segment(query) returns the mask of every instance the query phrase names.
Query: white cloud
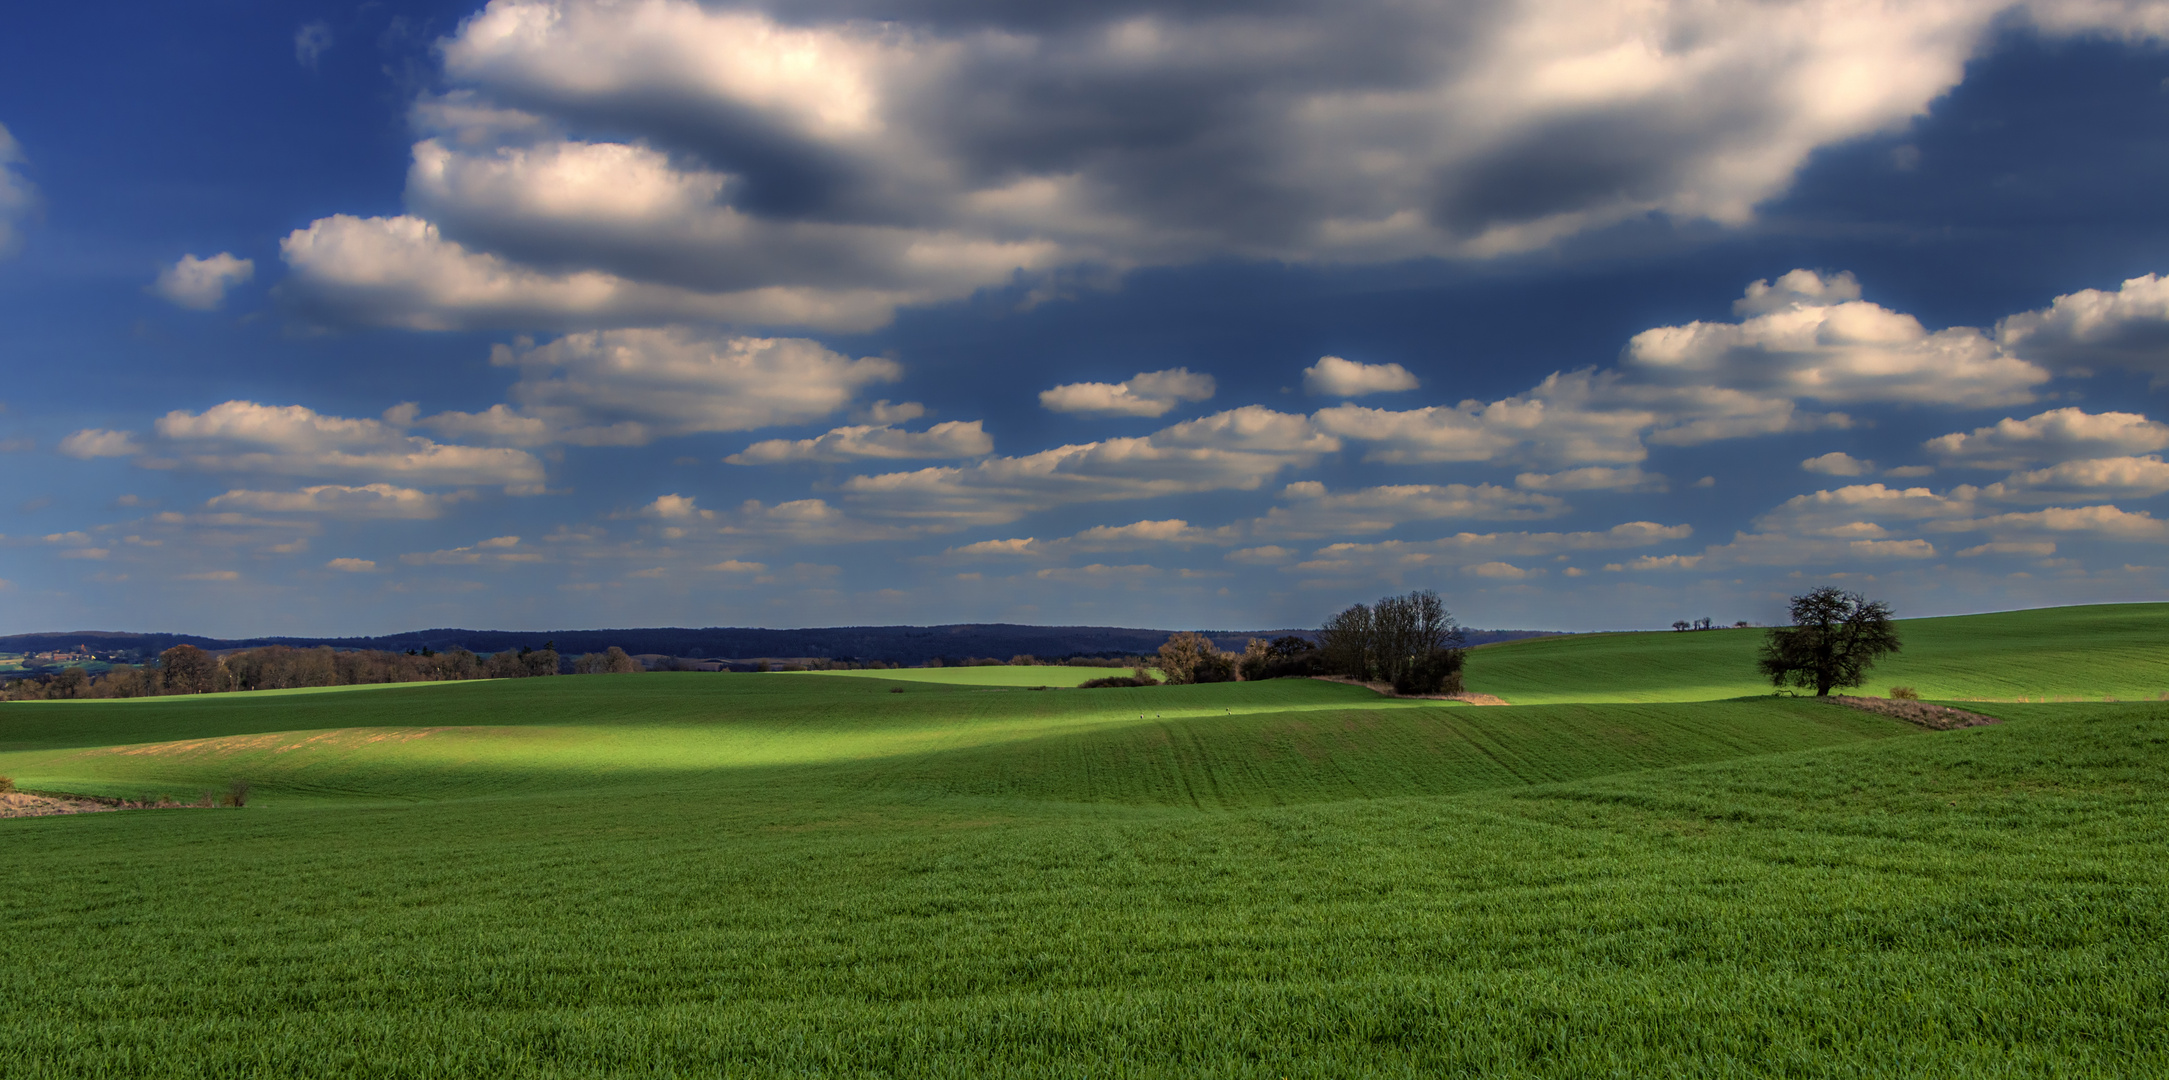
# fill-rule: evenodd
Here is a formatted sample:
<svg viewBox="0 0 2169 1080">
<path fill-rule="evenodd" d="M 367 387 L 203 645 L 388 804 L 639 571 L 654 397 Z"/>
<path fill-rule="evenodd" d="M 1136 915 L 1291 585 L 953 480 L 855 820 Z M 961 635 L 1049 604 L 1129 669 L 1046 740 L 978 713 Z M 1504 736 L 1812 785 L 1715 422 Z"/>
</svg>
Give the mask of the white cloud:
<svg viewBox="0 0 2169 1080">
<path fill-rule="evenodd" d="M 2009 316 L 1998 325 L 1998 337 L 2012 352 L 2066 368 L 2096 365 L 2123 367 L 2154 375 L 2158 382 L 2169 375 L 2169 276 L 2151 274 L 2124 281 L 2116 291 L 2089 289 L 2057 297 L 2048 308 Z"/>
<path fill-rule="evenodd" d="M 1018 8 L 822 9 L 782 17 L 679 0 L 494 0 L 441 43 L 445 94 L 420 102 L 406 219 L 325 218 L 288 239 L 295 295 L 329 317 L 412 326 L 628 324 L 687 318 L 839 328 L 875 326 L 897 305 L 947 299 L 1071 266 L 1115 271 L 1220 257 L 1342 263 L 1524 252 L 1581 231 L 1656 215 L 1743 225 L 1818 148 L 1901 127 L 1954 85 L 2010 8 L 2003 0 L 1865 6 L 1838 0 L 1769 5 L 1512 0 L 1477 6 L 1357 1 L 1323 7 L 1097 9 L 1050 19 Z M 2128 6 L 2039 2 L 2029 7 L 2058 34 L 2146 26 Z M 610 132 L 621 142 L 584 141 L 573 133 Z"/>
<path fill-rule="evenodd" d="M 1664 490 L 1666 482 L 1663 476 L 1647 473 L 1636 466 L 1617 467 L 1590 466 L 1548 474 L 1538 473 L 1522 473 L 1516 476 L 1516 486 L 1535 491 L 1634 490 Z"/>
<path fill-rule="evenodd" d="M 669 494 L 657 498 L 640 509 L 639 513 L 644 516 L 667 520 L 713 519 L 716 515 L 713 511 L 703 510 L 698 507 L 694 498 L 675 494 Z"/>
<path fill-rule="evenodd" d="M 1486 404 L 1477 401 L 1399 411 L 1344 404 L 1318 411 L 1314 418 L 1322 431 L 1374 444 L 1363 460 L 1389 463 L 1482 462 L 1527 458 L 1564 464 L 1636 464 L 1648 456 L 1640 436 L 1659 421 L 1658 414 L 1648 409 L 1595 407 L 1601 402 L 1624 404 L 1612 390 L 1617 378 L 1578 372 L 1551 375 L 1530 392 Z"/>
<path fill-rule="evenodd" d="M 934 467 L 908 472 L 855 476 L 841 486 L 849 497 L 878 515 L 924 520 L 942 528 L 1005 523 L 1036 510 L 1069 503 L 1141 498 L 1217 490 L 1254 490 L 1287 467 L 1307 467 L 1340 444 L 1301 416 L 1281 413 L 1258 406 L 1247 406 L 1171 426 L 1151 435 L 1068 445 L 1021 457 L 994 456 L 971 466 Z"/>
<path fill-rule="evenodd" d="M 1952 433 L 1926 441 L 1925 448 L 1948 463 L 1998 469 L 2017 469 L 2036 462 L 2059 462 L 2080 458 L 2137 454 L 2169 448 L 2169 427 L 2136 413 L 2114 412 L 2091 414 L 2073 406 L 2043 412 L 2022 420 L 2007 417 L 1993 425 L 1974 429 L 1971 433 Z"/>
<path fill-rule="evenodd" d="M 2053 555 L 2058 547 L 2054 542 L 1991 542 L 1957 551 L 1956 556 L 1963 558 L 1968 558 L 1994 554 L 2044 557 Z"/>
<path fill-rule="evenodd" d="M 414 565 L 464 565 L 538 563 L 547 558 L 544 554 L 520 549 L 521 538 L 517 536 L 501 536 L 480 541 L 472 545 L 430 552 L 411 553 L 401 556 L 402 561 Z"/>
<path fill-rule="evenodd" d="M 1322 357 L 1311 367 L 1304 369 L 1303 385 L 1306 393 L 1323 396 L 1355 397 L 1373 393 L 1415 390 L 1420 384 L 1416 377 L 1397 362 L 1377 365 L 1351 361 L 1331 355 Z"/>
<path fill-rule="evenodd" d="M 443 433 L 527 446 L 556 441 L 582 445 L 643 445 L 656 439 L 697 433 L 728 432 L 817 420 L 843 409 L 864 387 L 901 378 L 901 365 L 880 357 L 851 360 L 808 339 L 743 337 L 669 326 L 566 335 L 545 345 L 497 346 L 492 353 L 493 365 L 517 368 L 522 375 L 509 392 L 518 407 L 499 406 L 480 413 L 448 412 L 421 418 L 419 424 Z"/>
<path fill-rule="evenodd" d="M 25 160 L 19 145 L 5 126 L 0 124 L 0 259 L 14 254 L 22 244 L 21 223 L 35 211 L 38 203 L 36 187 L 22 174 L 21 167 Z"/>
<path fill-rule="evenodd" d="M 319 485 L 292 491 L 232 490 L 208 500 L 206 507 L 217 510 L 320 514 L 337 517 L 422 519 L 438 517 L 449 503 L 458 501 L 459 495 L 441 495 L 380 483 L 361 486 Z"/>
<path fill-rule="evenodd" d="M 538 487 L 544 477 L 541 462 L 522 450 L 442 444 L 406 433 L 381 420 L 345 418 L 320 414 L 304 406 L 270 406 L 239 400 L 222 403 L 198 414 L 176 409 L 156 421 L 155 432 L 188 463 L 207 471 L 331 477 L 396 478 L 412 483 L 444 485 L 488 484 L 523 492 Z"/>
<path fill-rule="evenodd" d="M 1384 485 L 1333 494 L 1317 480 L 1291 483 L 1283 491 L 1290 505 L 1273 509 L 1247 526 L 1248 533 L 1262 537 L 1305 538 L 1378 532 L 1409 522 L 1441 520 L 1532 520 L 1556 516 L 1566 510 L 1566 503 L 1557 497 L 1490 485 Z"/>
<path fill-rule="evenodd" d="M 73 433 L 61 440 L 58 447 L 61 452 L 70 456 L 83 459 L 129 456 L 141 453 L 143 449 L 131 432 L 102 429 L 84 429 Z"/>
<path fill-rule="evenodd" d="M 1690 526 L 1684 524 L 1668 526 L 1650 522 L 1629 522 L 1601 531 L 1531 533 L 1527 532 L 1461 533 L 1431 541 L 1392 540 L 1368 543 L 1344 542 L 1327 545 L 1291 568 L 1298 572 L 1337 578 L 1366 575 L 1421 573 L 1444 567 L 1460 567 L 1477 563 L 1569 553 L 1641 547 L 1684 539 L 1693 534 Z"/>
<path fill-rule="evenodd" d="M 330 49 L 335 41 L 331 27 L 323 21 L 315 21 L 304 25 L 297 29 L 294 38 L 295 59 L 303 67 L 315 70 L 322 54 Z"/>
<path fill-rule="evenodd" d="M 855 543 L 913 538 L 933 531 L 945 531 L 940 522 L 927 526 L 901 526 L 854 517 L 843 509 L 818 498 L 785 501 L 772 505 L 749 499 L 728 515 L 728 521 L 717 531 L 725 536 L 767 537 L 802 543 Z"/>
<path fill-rule="evenodd" d="M 1875 462 L 1854 458 L 1841 451 L 1834 451 L 1804 460 L 1800 463 L 1802 469 L 1811 473 L 1844 477 L 1858 477 L 1875 470 Z"/>
<path fill-rule="evenodd" d="M 1121 383 L 1080 383 L 1060 385 L 1039 394 L 1040 405 L 1050 411 L 1090 415 L 1160 417 L 1183 401 L 1208 401 L 1215 393 L 1215 380 L 1209 375 L 1192 373 L 1186 367 L 1141 373 Z"/>
<path fill-rule="evenodd" d="M 1627 367 L 1644 377 L 1663 382 L 1717 385 L 1738 391 L 1835 403 L 1898 402 L 1980 407 L 2033 401 L 2033 388 L 2051 377 L 2045 370 L 2009 354 L 1976 328 L 1956 327 L 1930 333 L 1914 318 L 1858 299 L 1859 288 L 1849 275 L 1825 276 L 1796 269 L 1771 284 L 1757 281 L 1735 308 L 1744 318 L 1738 323 L 1697 322 L 1642 331 L 1628 343 Z"/>
<path fill-rule="evenodd" d="M 869 330 L 884 325 L 897 305 L 922 298 L 911 292 L 861 289 L 833 290 L 777 285 L 714 293 L 645 281 L 595 269 L 541 270 L 444 238 L 436 224 L 415 217 L 369 218 L 335 215 L 294 231 L 281 241 L 281 254 L 293 272 L 280 291 L 304 313 L 319 318 L 421 330 L 646 325 L 685 319 L 755 325 L 795 325 L 839 331 Z"/>
<path fill-rule="evenodd" d="M 1473 576 L 1495 580 L 1522 580 L 1531 576 L 1532 572 L 1503 561 L 1492 561 L 1464 567 L 1463 572 Z"/>
<path fill-rule="evenodd" d="M 837 428 L 815 438 L 795 440 L 778 439 L 756 442 L 744 451 L 725 458 L 726 463 L 745 465 L 770 464 L 801 461 L 838 462 L 871 459 L 948 459 L 973 457 L 993 452 L 992 438 L 984 432 L 981 421 L 939 423 L 923 432 L 905 431 L 885 424 L 877 426 L 862 425 Z"/>
<path fill-rule="evenodd" d="M 1635 572 L 1694 569 L 1705 559 L 1704 555 L 1667 554 L 1662 556 L 1645 555 L 1620 563 L 1606 564 L 1605 569 L 1609 571 L 1631 571 Z"/>
<path fill-rule="evenodd" d="M 214 310 L 222 304 L 229 289 L 252 278 L 254 271 L 253 260 L 238 258 L 226 251 L 206 258 L 186 254 L 175 264 L 161 271 L 150 291 L 180 307 L 201 311 Z"/>
<path fill-rule="evenodd" d="M 2153 517 L 2145 511 L 2126 511 L 2111 504 L 2083 507 L 2050 508 L 2038 511 L 2005 513 L 1974 519 L 1944 523 L 1942 527 L 1949 531 L 1984 531 L 1994 533 L 2030 532 L 2091 533 L 2114 539 L 2158 541 L 2169 538 L 2169 523 Z"/>
<path fill-rule="evenodd" d="M 374 572 L 378 569 L 378 565 L 375 561 L 367 559 L 347 557 L 331 559 L 324 564 L 326 568 L 347 573 L 369 573 Z"/>
<path fill-rule="evenodd" d="M 1930 541 L 1923 539 L 1848 539 L 1767 533 L 1752 534 L 1741 532 L 1730 543 L 1709 548 L 1704 555 L 1715 565 L 1814 566 L 1895 560 L 1917 561 L 1936 557 L 1938 551 Z"/>
<path fill-rule="evenodd" d="M 2169 465 L 2155 455 L 2068 460 L 2046 468 L 2015 472 L 1983 491 L 2001 497 L 2034 499 L 2045 501 L 2073 496 L 2096 498 L 2147 497 L 2169 492 Z"/>
</svg>

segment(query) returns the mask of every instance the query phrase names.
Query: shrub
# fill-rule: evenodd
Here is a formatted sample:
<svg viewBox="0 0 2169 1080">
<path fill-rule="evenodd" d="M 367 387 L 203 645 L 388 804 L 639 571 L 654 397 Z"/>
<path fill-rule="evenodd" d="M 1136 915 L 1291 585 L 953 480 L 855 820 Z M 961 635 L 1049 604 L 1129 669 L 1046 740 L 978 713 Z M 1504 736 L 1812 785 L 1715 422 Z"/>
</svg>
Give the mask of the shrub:
<svg viewBox="0 0 2169 1080">
<path fill-rule="evenodd" d="M 0 793 L 6 793 L 13 792 L 15 788 L 14 782 L 11 777 L 5 776 L 0 776 Z"/>
<path fill-rule="evenodd" d="M 1197 658 L 1191 670 L 1190 682 L 1199 684 L 1237 681 L 1237 671 L 1236 656 L 1218 651 L 1210 651 Z"/>
<path fill-rule="evenodd" d="M 1892 700 L 1915 701 L 1920 700 L 1920 694 L 1916 689 L 1908 686 L 1892 686 L 1889 691 L 1889 696 Z"/>
<path fill-rule="evenodd" d="M 249 783 L 245 780 L 234 780 L 230 786 L 224 800 L 226 806 L 234 808 L 241 808 L 246 806 L 251 790 Z"/>
<path fill-rule="evenodd" d="M 1293 677 L 1308 677 L 1321 673 L 1320 652 L 1312 642 L 1302 637 L 1287 635 L 1268 642 L 1262 639 L 1251 639 L 1239 664 L 1241 676 L 1246 681 Z"/>
<path fill-rule="evenodd" d="M 1394 692 L 1405 695 L 1424 694 L 1457 693 L 1462 689 L 1461 674 L 1465 661 L 1465 650 L 1453 648 L 1436 649 L 1407 663 L 1393 680 Z"/>
</svg>

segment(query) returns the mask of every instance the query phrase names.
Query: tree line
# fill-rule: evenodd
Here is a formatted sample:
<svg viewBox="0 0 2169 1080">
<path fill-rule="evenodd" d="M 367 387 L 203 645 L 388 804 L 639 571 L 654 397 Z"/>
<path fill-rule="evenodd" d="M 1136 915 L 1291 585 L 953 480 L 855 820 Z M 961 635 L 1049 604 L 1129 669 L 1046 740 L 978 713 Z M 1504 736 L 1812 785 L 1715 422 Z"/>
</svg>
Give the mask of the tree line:
<svg viewBox="0 0 2169 1080">
<path fill-rule="evenodd" d="M 138 697 L 373 684 L 551 676 L 559 674 L 563 659 L 548 641 L 539 649 L 528 647 L 482 655 L 460 648 L 440 652 L 426 648 L 404 652 L 268 646 L 218 655 L 186 643 L 164 650 L 153 664 L 116 666 L 102 675 L 92 676 L 80 668 L 67 668 L 47 678 L 17 680 L 7 687 L 8 700 L 52 700 Z M 641 662 L 614 645 L 603 653 L 583 654 L 571 663 L 574 674 L 632 673 L 645 670 Z"/>
<path fill-rule="evenodd" d="M 1167 684 L 1194 684 L 1296 677 L 1341 677 L 1360 682 L 1389 684 L 1398 695 L 1459 693 L 1466 655 L 1464 631 L 1435 592 L 1421 590 L 1382 598 L 1372 604 L 1355 604 L 1331 617 L 1317 633 L 1317 642 L 1296 635 L 1250 639 L 1242 653 L 1223 652 L 1203 633 L 1183 632 L 1172 635 L 1159 650 L 1154 664 Z M 1141 662 L 1132 676 L 1093 680 L 1086 686 L 1137 686 L 1157 683 Z"/>
</svg>

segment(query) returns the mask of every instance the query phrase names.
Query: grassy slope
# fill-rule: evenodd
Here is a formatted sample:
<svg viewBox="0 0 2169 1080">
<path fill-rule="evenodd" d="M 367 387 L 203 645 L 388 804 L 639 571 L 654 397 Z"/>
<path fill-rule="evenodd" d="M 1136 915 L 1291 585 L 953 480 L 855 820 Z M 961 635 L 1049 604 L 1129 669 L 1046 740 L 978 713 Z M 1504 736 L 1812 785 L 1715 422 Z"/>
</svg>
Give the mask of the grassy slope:
<svg viewBox="0 0 2169 1080">
<path fill-rule="evenodd" d="M 2138 1075 L 2169 1068 L 2157 1033 L 2169 1020 L 2169 874 L 2158 854 L 2169 827 L 2169 705 L 1989 705 L 2012 724 L 1934 735 L 1805 700 L 1447 710 L 1314 681 L 1116 691 L 996 690 L 851 679 L 686 674 L 441 685 L 398 694 L 0 707 L 0 773 L 93 780 L 119 792 L 150 780 L 213 786 L 243 769 L 268 795 L 250 810 L 141 812 L 0 823 L 0 1074 L 196 1076 L 1135 1075 Z M 129 755 L 105 747 L 212 739 L 184 752 Z"/>
<path fill-rule="evenodd" d="M 950 684 L 967 686 L 1027 688 L 1034 687 L 1074 687 L 1091 679 L 1130 675 L 1129 669 L 1076 667 L 1052 665 L 1012 666 L 998 666 L 811 672 L 790 674 L 829 677 L 866 678 L 893 682 Z"/>
<path fill-rule="evenodd" d="M 1900 621 L 1903 652 L 1876 665 L 1863 692 L 1881 694 L 1891 685 L 1911 685 L 1931 700 L 2154 699 L 2169 689 L 2169 604 L 2102 605 Z M 1695 701 L 1770 693 L 1770 685 L 1755 674 L 1755 655 L 1763 630 L 1723 630 L 1594 635 L 1532 639 L 1488 646 L 1472 652 L 1466 675 L 1470 690 L 1498 695 L 1516 703 Z"/>
</svg>

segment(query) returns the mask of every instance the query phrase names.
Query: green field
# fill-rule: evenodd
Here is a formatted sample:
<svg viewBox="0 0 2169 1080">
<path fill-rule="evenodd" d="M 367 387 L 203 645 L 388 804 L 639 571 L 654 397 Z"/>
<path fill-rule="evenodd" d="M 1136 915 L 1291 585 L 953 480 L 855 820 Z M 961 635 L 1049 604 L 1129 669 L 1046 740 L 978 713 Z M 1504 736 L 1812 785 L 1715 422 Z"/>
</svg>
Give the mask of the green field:
<svg viewBox="0 0 2169 1080">
<path fill-rule="evenodd" d="M 256 794 L 246 810 L 156 810 L 0 821 L 0 1076 L 837 1076 L 2149 1076 L 2169 1071 L 2169 859 L 2169 703 L 1984 703 L 2005 724 L 1936 734 L 1820 701 L 1682 692 L 1723 685 L 1721 650 L 1747 634 L 1552 638 L 1472 653 L 1470 683 L 1533 704 L 1484 708 L 1397 699 L 1317 680 L 1084 691 L 1002 684 L 1030 667 L 828 675 L 648 674 L 412 686 L 389 692 L 0 705 L 0 770 L 27 789 L 188 797 L 247 778 Z M 1915 683 L 1973 697 L 2100 696 L 2073 667 L 2074 638 L 2140 643 L 2149 609 L 2117 606 L 1907 623 Z M 2132 646 L 2113 667 L 2159 669 L 2166 649 Z"/>
<path fill-rule="evenodd" d="M 2090 700 L 2161 700 L 2169 697 L 2169 604 L 2120 604 L 1898 621 L 1903 651 L 1877 664 L 1863 692 L 1880 696 L 1893 685 L 1912 686 L 1928 699 L 1995 701 Z M 1514 703 L 1700 701 L 1771 693 L 1770 684 L 1756 675 L 1754 657 L 1765 632 L 1754 629 L 1598 634 L 1527 639 L 1483 647 L 1472 652 L 1466 678 L 1470 690 L 1498 695 Z"/>
</svg>

